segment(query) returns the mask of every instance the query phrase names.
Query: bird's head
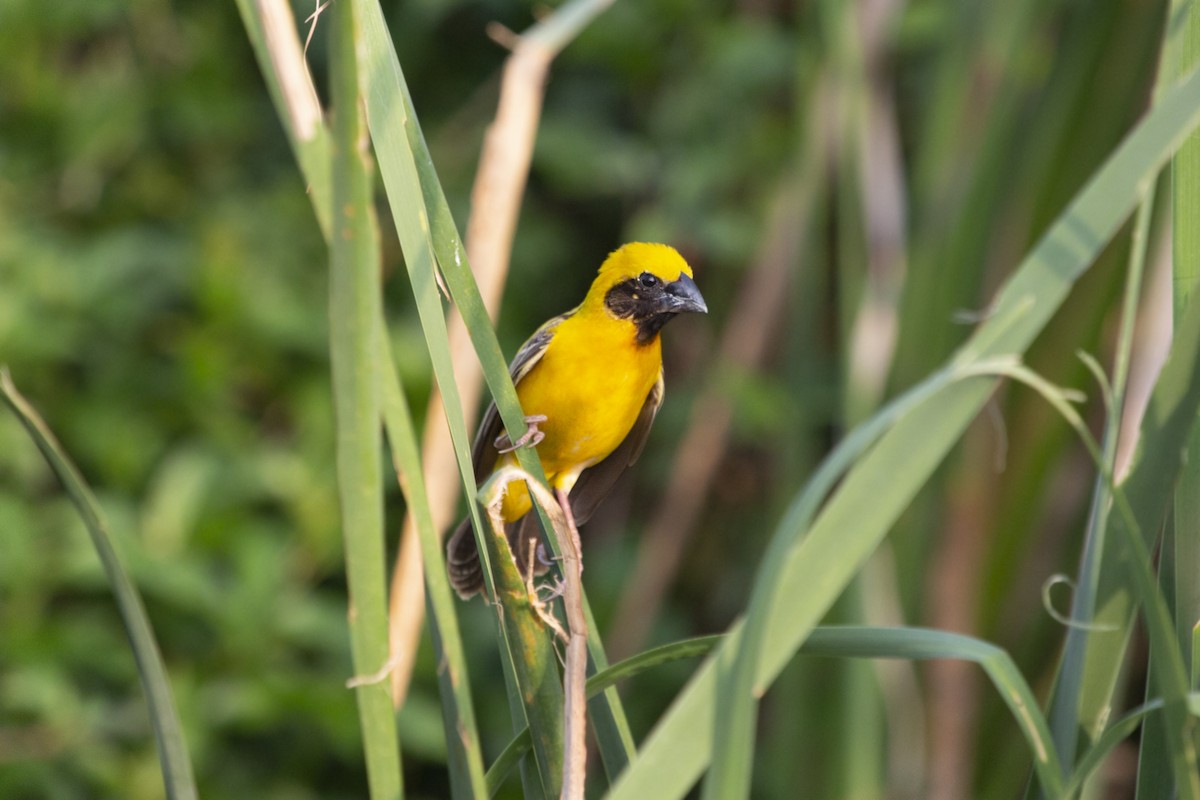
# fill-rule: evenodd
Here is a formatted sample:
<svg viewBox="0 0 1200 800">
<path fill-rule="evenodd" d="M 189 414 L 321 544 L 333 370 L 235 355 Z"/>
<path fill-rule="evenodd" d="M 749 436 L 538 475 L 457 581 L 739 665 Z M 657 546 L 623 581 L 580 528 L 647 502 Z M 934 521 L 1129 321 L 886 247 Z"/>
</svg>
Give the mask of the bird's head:
<svg viewBox="0 0 1200 800">
<path fill-rule="evenodd" d="M 675 249 L 667 245 L 647 243 L 629 243 L 613 252 L 603 263 L 588 295 L 588 302 L 602 302 L 605 312 L 616 318 L 629 320 L 637 326 L 638 340 L 644 343 L 651 341 L 666 323 L 678 313 L 690 312 L 707 313 L 707 306 L 694 280 L 691 268 Z"/>
</svg>

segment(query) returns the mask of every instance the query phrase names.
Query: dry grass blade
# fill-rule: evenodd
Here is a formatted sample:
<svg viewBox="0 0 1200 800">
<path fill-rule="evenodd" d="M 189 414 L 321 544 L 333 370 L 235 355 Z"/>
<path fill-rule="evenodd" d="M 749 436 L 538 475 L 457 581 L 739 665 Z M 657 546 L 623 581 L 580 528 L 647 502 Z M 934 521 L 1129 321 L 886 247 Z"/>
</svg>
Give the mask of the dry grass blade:
<svg viewBox="0 0 1200 800">
<path fill-rule="evenodd" d="M 308 187 L 308 192 L 317 221 L 324 235 L 328 240 L 332 215 L 329 129 L 323 121 L 321 108 L 297 34 L 291 7 L 283 0 L 236 0 L 239 11 L 265 80 Z"/>
<path fill-rule="evenodd" d="M 465 244 L 468 260 L 489 316 L 495 320 L 509 268 L 512 244 L 527 179 L 551 61 L 588 21 L 611 3 L 593 1 L 565 6 L 518 37 L 503 72 L 496 116 L 486 135 L 472 192 L 472 213 L 468 223 Z M 393 697 L 397 708 L 403 704 L 411 678 L 417 643 L 424 620 L 423 574 L 411 515 L 406 515 L 391 584 L 390 607 L 390 637 L 392 658 L 396 666 L 392 674 Z M 429 400 L 422 446 L 424 472 L 436 528 L 443 533 L 451 523 L 461 486 L 440 396 L 436 392 Z M 452 310 L 447 325 L 455 379 L 460 391 L 465 418 L 476 417 L 483 376 L 466 327 L 457 310 Z M 586 16 L 566 28 L 560 22 L 582 6 Z"/>
<path fill-rule="evenodd" d="M 586 688 L 588 628 L 583 607 L 581 546 L 578 531 L 570 513 L 570 501 L 567 493 L 561 490 L 557 493 L 559 505 L 566 517 L 566 525 L 554 528 L 560 545 L 564 586 L 563 599 L 568 625 L 568 642 L 564 670 L 564 698 L 565 751 L 562 800 L 583 800 L 586 780 L 586 713 L 587 701 Z"/>
<path fill-rule="evenodd" d="M 322 125 L 322 114 L 316 91 L 309 72 L 305 67 L 304 56 L 297 39 L 295 22 L 290 5 L 284 0 L 256 0 L 256 8 L 262 21 L 264 35 L 269 53 L 278 79 L 289 118 L 290 126 L 301 142 L 308 142 L 316 136 Z"/>
</svg>

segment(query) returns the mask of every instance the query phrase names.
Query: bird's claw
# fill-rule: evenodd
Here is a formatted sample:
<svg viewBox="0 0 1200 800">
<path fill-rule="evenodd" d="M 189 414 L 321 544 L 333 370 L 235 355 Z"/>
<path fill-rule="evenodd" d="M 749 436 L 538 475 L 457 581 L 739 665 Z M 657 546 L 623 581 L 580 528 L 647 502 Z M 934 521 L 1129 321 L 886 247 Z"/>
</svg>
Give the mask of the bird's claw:
<svg viewBox="0 0 1200 800">
<path fill-rule="evenodd" d="M 539 600 L 543 603 L 548 603 L 562 596 L 565 590 L 565 582 L 561 579 L 557 579 L 553 584 L 544 584 L 541 586 L 537 587 L 537 593 Z"/>
<path fill-rule="evenodd" d="M 553 631 L 559 640 L 566 642 L 568 637 L 566 632 L 548 605 L 552 601 L 559 595 L 551 594 L 543 600 L 541 594 L 543 589 L 557 590 L 561 595 L 561 588 L 547 586 L 535 587 L 533 582 L 532 573 L 526 579 L 526 588 L 530 607 L 546 627 Z"/>
<path fill-rule="evenodd" d="M 549 417 L 540 414 L 525 416 L 524 420 L 528 427 L 525 433 L 513 443 L 506 434 L 499 435 L 494 441 L 494 445 L 499 453 L 507 453 L 526 446 L 535 447 L 545 438 L 545 432 L 539 430 L 538 425 L 547 421 Z"/>
<path fill-rule="evenodd" d="M 539 564 L 545 567 L 551 567 L 562 560 L 562 556 L 548 556 L 546 550 L 544 543 L 538 543 L 535 553 L 535 556 Z"/>
</svg>

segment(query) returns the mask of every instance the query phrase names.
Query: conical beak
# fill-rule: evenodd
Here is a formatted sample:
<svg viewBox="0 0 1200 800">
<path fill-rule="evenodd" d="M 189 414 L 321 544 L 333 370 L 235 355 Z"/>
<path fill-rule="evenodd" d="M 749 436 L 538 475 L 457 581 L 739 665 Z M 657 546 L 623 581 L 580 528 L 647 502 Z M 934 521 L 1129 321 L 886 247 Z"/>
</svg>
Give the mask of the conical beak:
<svg viewBox="0 0 1200 800">
<path fill-rule="evenodd" d="M 664 287 L 666 295 L 665 299 L 669 307 L 665 310 L 672 312 L 688 312 L 707 313 L 707 306 L 694 280 L 690 276 L 683 274 L 677 280 L 668 284 Z"/>
</svg>

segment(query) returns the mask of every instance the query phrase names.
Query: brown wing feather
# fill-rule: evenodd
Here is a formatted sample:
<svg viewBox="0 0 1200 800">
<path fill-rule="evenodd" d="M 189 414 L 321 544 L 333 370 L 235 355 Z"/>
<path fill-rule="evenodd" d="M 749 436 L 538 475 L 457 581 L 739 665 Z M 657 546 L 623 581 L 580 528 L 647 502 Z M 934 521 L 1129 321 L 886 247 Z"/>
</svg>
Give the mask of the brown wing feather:
<svg viewBox="0 0 1200 800">
<path fill-rule="evenodd" d="M 468 517 L 459 524 L 447 544 L 446 553 L 451 584 L 462 598 L 466 599 L 483 589 L 484 583 L 481 565 L 478 558 L 477 545 Z M 472 446 L 472 457 L 476 481 L 481 483 L 490 475 L 499 456 L 494 442 L 505 430 L 494 402 L 489 404 L 482 418 Z M 510 365 L 510 375 L 517 385 L 540 360 L 560 323 L 576 311 L 572 310 L 546 322 L 522 345 Z M 526 543 L 527 533 L 518 530 L 524 521 L 536 517 L 527 516 L 508 526 L 507 533 L 519 566 L 525 571 L 532 555 Z M 536 570 L 538 574 L 544 573 L 546 566 L 538 564 Z"/>
<path fill-rule="evenodd" d="M 578 525 L 587 521 L 624 471 L 637 460 L 644 448 L 651 427 L 663 399 L 664 385 L 661 373 L 648 396 L 637 419 L 620 446 L 604 460 L 585 470 L 577 481 L 570 495 L 573 514 Z M 469 518 L 461 523 L 447 546 L 449 572 L 452 585 L 464 600 L 483 589 L 484 581 Z M 541 534 L 537 515 L 530 513 L 506 526 L 506 534 L 519 570 L 525 576 L 532 566 L 533 575 L 541 576 L 549 566 L 536 555 Z M 479 458 L 480 442 L 486 442 L 485 453 L 491 452 L 493 464 L 496 457 L 493 442 L 503 428 L 497 424 L 483 424 L 476 442 L 476 458 Z M 536 355 L 525 359 L 525 374 L 537 359 Z M 513 368 L 523 359 L 519 353 Z M 529 344 L 538 340 L 536 334 Z"/>
<path fill-rule="evenodd" d="M 497 438 L 505 432 L 501 418 L 493 400 L 488 406 L 482 418 L 472 446 L 472 457 L 476 481 L 482 483 L 492 472 L 499 455 L 494 443 Z M 559 324 L 573 314 L 573 310 L 548 320 L 521 346 L 510 365 L 510 375 L 515 385 L 519 383 L 541 359 Z"/>
<path fill-rule="evenodd" d="M 603 460 L 584 471 L 580 476 L 570 494 L 572 511 L 577 524 L 581 525 L 587 521 L 603 499 L 607 496 L 622 473 L 638 459 L 643 450 L 656 415 L 663 401 L 664 389 L 662 372 L 648 395 L 640 413 L 629 433 L 616 450 Z"/>
</svg>

